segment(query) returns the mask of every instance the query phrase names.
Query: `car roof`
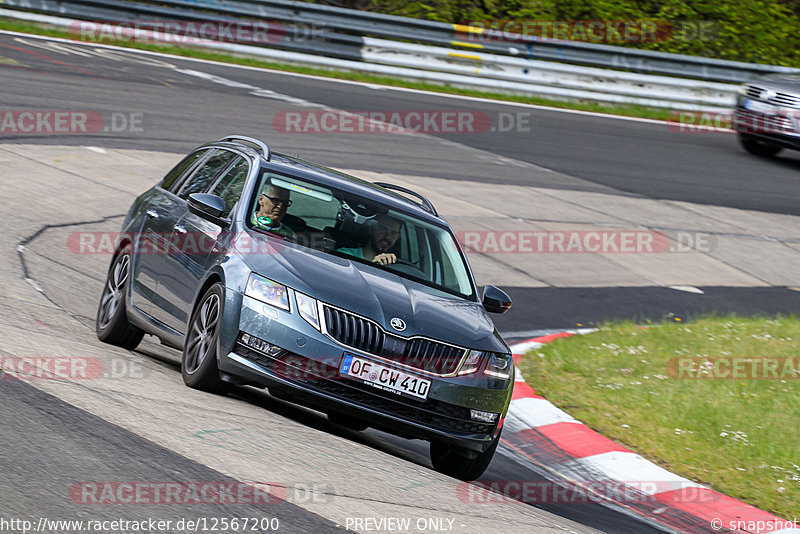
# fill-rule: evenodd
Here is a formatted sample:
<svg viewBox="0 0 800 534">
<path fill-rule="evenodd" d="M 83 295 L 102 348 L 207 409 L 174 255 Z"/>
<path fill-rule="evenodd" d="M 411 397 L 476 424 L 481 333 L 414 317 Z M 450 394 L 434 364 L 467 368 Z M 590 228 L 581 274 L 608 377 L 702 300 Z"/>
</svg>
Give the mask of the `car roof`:
<svg viewBox="0 0 800 534">
<path fill-rule="evenodd" d="M 293 156 L 277 152 L 268 151 L 266 154 L 245 144 L 226 140 L 209 143 L 203 147 L 235 148 L 247 153 L 255 158 L 260 159 L 261 167 L 270 171 L 281 172 L 315 183 L 351 193 L 393 209 L 440 226 L 449 227 L 448 223 L 438 214 L 432 204 L 421 196 L 430 206 L 431 212 L 422 204 L 392 190 L 343 172 Z"/>
</svg>

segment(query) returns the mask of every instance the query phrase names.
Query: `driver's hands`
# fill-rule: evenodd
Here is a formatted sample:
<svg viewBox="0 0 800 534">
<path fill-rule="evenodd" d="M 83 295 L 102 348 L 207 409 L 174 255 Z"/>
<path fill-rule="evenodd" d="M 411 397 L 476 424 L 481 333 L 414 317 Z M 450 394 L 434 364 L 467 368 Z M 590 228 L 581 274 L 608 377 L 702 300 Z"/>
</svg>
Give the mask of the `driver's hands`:
<svg viewBox="0 0 800 534">
<path fill-rule="evenodd" d="M 396 263 L 397 259 L 395 254 L 391 253 L 382 253 L 375 256 L 372 261 L 379 264 L 383 265 L 387 265 Z"/>
</svg>

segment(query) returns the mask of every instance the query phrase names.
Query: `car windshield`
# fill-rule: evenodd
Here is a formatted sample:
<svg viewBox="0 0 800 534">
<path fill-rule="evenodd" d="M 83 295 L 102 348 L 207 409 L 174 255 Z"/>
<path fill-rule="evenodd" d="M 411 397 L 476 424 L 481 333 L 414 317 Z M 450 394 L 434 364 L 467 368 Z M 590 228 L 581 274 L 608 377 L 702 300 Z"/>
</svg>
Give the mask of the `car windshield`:
<svg viewBox="0 0 800 534">
<path fill-rule="evenodd" d="M 451 231 L 403 212 L 397 211 L 352 194 L 263 169 L 256 187 L 247 222 L 251 227 L 275 233 L 295 243 L 389 271 L 428 286 L 459 296 L 472 299 L 475 294 L 468 268 Z"/>
</svg>

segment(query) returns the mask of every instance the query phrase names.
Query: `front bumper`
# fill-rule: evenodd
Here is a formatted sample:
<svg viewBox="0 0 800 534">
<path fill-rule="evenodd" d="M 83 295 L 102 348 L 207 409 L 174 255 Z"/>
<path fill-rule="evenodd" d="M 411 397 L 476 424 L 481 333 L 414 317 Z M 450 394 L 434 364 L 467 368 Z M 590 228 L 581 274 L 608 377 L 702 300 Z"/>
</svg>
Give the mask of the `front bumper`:
<svg viewBox="0 0 800 534">
<path fill-rule="evenodd" d="M 363 420 L 372 427 L 405 437 L 440 441 L 482 452 L 488 448 L 499 431 L 509 403 L 513 381 L 504 381 L 484 376 L 439 377 L 419 375 L 432 381 L 427 400 L 416 399 L 373 388 L 357 380 L 339 374 L 339 363 L 345 353 L 373 360 L 370 355 L 346 348 L 311 327 L 298 314 L 273 308 L 245 296 L 242 302 L 239 330 L 285 349 L 284 353 L 272 356 L 243 344 L 239 337 L 226 349 L 220 352 L 219 367 L 221 372 L 242 378 L 245 382 L 267 387 L 277 396 L 326 411 L 340 412 Z M 500 414 L 494 423 L 475 421 L 471 418 L 471 409 Z"/>
<path fill-rule="evenodd" d="M 733 129 L 738 133 L 748 135 L 758 139 L 790 149 L 800 149 L 800 110 L 776 107 L 775 113 L 765 113 L 753 111 L 744 107 L 742 99 L 734 111 Z"/>
</svg>

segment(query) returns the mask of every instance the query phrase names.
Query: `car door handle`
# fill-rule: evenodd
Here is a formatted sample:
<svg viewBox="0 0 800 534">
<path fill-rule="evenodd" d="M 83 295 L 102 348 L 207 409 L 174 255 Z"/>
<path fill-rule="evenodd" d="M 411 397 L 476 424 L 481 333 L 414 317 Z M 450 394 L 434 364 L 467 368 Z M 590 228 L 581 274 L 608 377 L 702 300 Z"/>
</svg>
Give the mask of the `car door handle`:
<svg viewBox="0 0 800 534">
<path fill-rule="evenodd" d="M 185 227 L 181 225 L 176 225 L 173 227 L 176 232 L 182 235 L 186 234 L 188 232 L 187 231 Z"/>
<path fill-rule="evenodd" d="M 159 217 L 158 213 L 157 211 L 153 209 L 150 209 L 146 211 L 146 213 L 147 217 L 151 219 L 158 219 Z"/>
</svg>

